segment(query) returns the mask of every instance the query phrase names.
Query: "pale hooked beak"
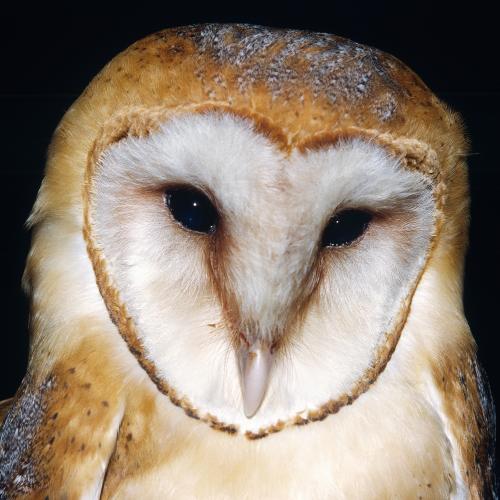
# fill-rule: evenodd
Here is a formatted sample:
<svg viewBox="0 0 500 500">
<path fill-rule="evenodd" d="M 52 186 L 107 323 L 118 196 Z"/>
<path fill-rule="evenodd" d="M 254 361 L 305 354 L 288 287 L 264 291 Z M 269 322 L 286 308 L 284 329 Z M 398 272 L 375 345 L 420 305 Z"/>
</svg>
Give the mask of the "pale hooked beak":
<svg viewBox="0 0 500 500">
<path fill-rule="evenodd" d="M 249 418 L 253 417 L 258 410 L 264 398 L 269 382 L 269 376 L 273 359 L 273 355 L 271 351 L 271 347 L 259 340 L 250 345 L 242 345 L 238 353 L 238 358 L 240 373 L 240 378 L 245 416 Z"/>
</svg>

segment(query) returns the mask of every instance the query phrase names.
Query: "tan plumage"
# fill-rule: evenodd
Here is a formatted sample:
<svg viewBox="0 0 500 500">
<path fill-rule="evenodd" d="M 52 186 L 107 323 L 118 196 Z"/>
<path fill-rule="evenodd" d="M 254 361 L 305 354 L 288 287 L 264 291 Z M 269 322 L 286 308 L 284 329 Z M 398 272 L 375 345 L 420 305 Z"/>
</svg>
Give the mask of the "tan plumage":
<svg viewBox="0 0 500 500">
<path fill-rule="evenodd" d="M 134 44 L 108 64 L 65 115 L 51 144 L 45 178 L 29 221 L 35 232 L 23 283 L 32 299 L 32 337 L 29 370 L 1 430 L 0 497 L 172 498 L 486 498 L 493 493 L 492 411 L 461 305 L 463 264 L 468 218 L 466 143 L 458 116 L 446 108 L 411 71 L 393 57 L 335 36 L 237 25 L 207 25 L 162 31 Z M 209 192 L 222 215 L 221 227 L 214 236 L 191 235 L 171 223 L 161 197 L 166 185 L 190 183 Z M 268 389 L 258 411 L 248 419 L 243 413 L 235 355 L 242 348 L 240 335 L 270 347 L 274 358 Z M 319 249 L 318 239 L 330 215 L 345 206 L 373 209 L 377 217 L 359 242 L 345 250 Z"/>
</svg>

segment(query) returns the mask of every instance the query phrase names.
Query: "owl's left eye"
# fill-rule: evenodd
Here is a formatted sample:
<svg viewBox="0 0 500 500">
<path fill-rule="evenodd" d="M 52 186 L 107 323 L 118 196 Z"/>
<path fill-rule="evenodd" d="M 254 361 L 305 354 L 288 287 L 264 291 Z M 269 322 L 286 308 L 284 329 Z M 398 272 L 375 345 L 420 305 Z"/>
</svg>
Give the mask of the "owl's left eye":
<svg viewBox="0 0 500 500">
<path fill-rule="evenodd" d="M 192 187 L 177 187 L 165 190 L 165 202 L 175 220 L 187 229 L 197 232 L 206 233 L 211 233 L 215 230 L 218 219 L 218 214 L 216 209 L 207 196 L 199 190 Z"/>
<path fill-rule="evenodd" d="M 340 212 L 332 217 L 324 230 L 322 238 L 322 246 L 331 247 L 338 247 L 350 245 L 360 238 L 367 228 L 372 218 L 372 214 L 364 210 L 348 209 Z"/>
</svg>

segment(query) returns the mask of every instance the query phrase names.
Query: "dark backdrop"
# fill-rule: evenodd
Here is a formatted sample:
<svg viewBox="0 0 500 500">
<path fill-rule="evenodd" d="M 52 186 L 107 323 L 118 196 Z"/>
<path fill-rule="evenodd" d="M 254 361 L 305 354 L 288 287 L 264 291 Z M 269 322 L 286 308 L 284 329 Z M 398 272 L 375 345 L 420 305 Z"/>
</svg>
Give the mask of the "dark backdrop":
<svg viewBox="0 0 500 500">
<path fill-rule="evenodd" d="M 497 338 L 499 331 L 497 320 L 499 303 L 498 194 L 499 168 L 497 150 L 500 140 L 500 86 L 498 28 L 495 14 L 477 2 L 468 4 L 467 10 L 460 10 L 459 3 L 448 6 L 408 2 L 396 6 L 375 2 L 332 2 L 321 5 L 303 1 L 295 3 L 224 7 L 211 2 L 203 7 L 187 2 L 184 9 L 179 2 L 163 2 L 164 8 L 148 2 L 106 10 L 79 4 L 67 9 L 30 9 L 23 3 L 7 16 L 4 10 L 0 50 L 2 75 L 0 79 L 2 158 L 0 172 L 3 187 L 1 195 L 4 242 L 1 246 L 4 269 L 1 282 L 4 325 L 2 331 L 0 374 L 0 400 L 14 393 L 25 371 L 28 341 L 27 324 L 28 312 L 26 299 L 20 289 L 21 276 L 31 237 L 23 226 L 36 195 L 42 176 L 47 147 L 53 131 L 66 109 L 107 61 L 137 39 L 166 27 L 199 22 L 241 22 L 324 31 L 342 35 L 394 54 L 415 70 L 440 97 L 463 115 L 472 145 L 469 161 L 472 204 L 472 219 L 465 280 L 465 312 L 479 346 L 479 355 L 489 375 L 494 394 L 498 394 L 499 381 Z"/>
</svg>

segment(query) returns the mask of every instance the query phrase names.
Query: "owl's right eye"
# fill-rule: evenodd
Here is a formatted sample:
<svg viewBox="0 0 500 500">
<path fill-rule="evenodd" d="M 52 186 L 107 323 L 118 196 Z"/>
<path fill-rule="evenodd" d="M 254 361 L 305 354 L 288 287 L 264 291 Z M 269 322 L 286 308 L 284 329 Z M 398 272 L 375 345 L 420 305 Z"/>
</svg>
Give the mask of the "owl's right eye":
<svg viewBox="0 0 500 500">
<path fill-rule="evenodd" d="M 174 219 L 187 229 L 197 232 L 206 233 L 210 233 L 214 232 L 218 221 L 218 214 L 216 209 L 207 196 L 199 190 L 192 187 L 176 187 L 165 190 L 165 202 L 171 213 Z"/>
</svg>

